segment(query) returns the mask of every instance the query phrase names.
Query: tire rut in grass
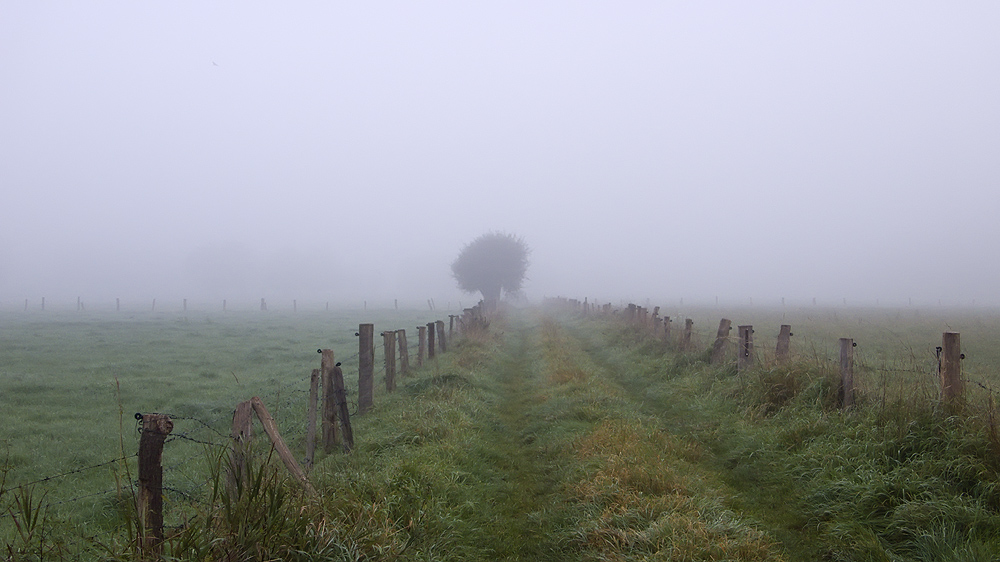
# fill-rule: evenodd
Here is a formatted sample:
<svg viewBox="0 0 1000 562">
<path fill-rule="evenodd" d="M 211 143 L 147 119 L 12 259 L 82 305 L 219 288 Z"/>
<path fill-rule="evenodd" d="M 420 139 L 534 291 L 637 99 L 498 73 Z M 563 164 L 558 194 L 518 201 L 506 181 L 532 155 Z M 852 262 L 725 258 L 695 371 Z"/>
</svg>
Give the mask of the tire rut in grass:
<svg viewBox="0 0 1000 562">
<path fill-rule="evenodd" d="M 545 421 L 539 419 L 535 410 L 543 390 L 536 368 L 537 354 L 533 328 L 523 328 L 511 337 L 507 355 L 496 365 L 495 372 L 501 391 L 501 398 L 497 405 L 492 438 L 497 448 L 507 453 L 506 462 L 500 467 L 503 492 L 494 499 L 499 518 L 484 527 L 497 537 L 503 537 L 497 543 L 501 545 L 496 558 L 510 560 L 553 559 L 553 555 L 567 547 L 558 539 L 565 534 L 558 528 L 560 519 L 556 512 L 563 509 L 558 491 L 559 476 L 556 469 L 560 464 L 559 452 L 549 449 L 539 442 L 539 424 Z"/>
<path fill-rule="evenodd" d="M 749 460 L 752 455 L 738 439 L 720 440 L 714 436 L 713 442 L 703 449 L 706 453 L 699 461 L 700 469 L 726 485 L 731 495 L 725 504 L 741 518 L 756 522 L 781 543 L 786 555 L 793 560 L 810 560 L 816 557 L 810 545 L 816 538 L 804 525 L 804 521 L 788 483 L 760 471 L 758 466 Z M 699 390 L 689 386 L 693 381 L 666 383 L 665 362 L 654 375 L 647 372 L 651 367 L 631 362 L 640 359 L 634 352 L 622 352 L 606 345 L 601 334 L 582 330 L 576 326 L 566 325 L 566 331 L 588 355 L 625 393 L 638 411 L 653 417 L 672 433 L 684 439 L 702 443 L 703 434 L 724 435 L 720 428 L 734 415 L 732 411 L 721 413 L 698 404 L 695 398 Z M 652 388 L 663 383 L 671 387 Z"/>
</svg>

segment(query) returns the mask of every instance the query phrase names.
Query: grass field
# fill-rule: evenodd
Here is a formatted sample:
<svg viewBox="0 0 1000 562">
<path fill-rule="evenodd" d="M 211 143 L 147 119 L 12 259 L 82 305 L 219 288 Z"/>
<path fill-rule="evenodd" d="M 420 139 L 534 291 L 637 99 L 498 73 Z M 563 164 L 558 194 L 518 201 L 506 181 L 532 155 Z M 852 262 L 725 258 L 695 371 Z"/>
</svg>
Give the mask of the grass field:
<svg viewBox="0 0 1000 562">
<path fill-rule="evenodd" d="M 376 375 L 376 410 L 355 420 L 356 451 L 321 455 L 311 475 L 321 497 L 305 498 L 272 462 L 260 457 L 261 493 L 230 497 L 213 496 L 234 405 L 252 396 L 261 396 L 297 455 L 302 455 L 309 373 L 318 365 L 317 347 L 331 347 L 339 355 L 353 397 L 357 371 L 357 323 L 413 330 L 437 317 L 426 311 L 116 315 L 112 313 L 4 313 L 0 320 L 0 433 L 5 461 L 0 531 L 11 559 L 133 559 L 128 496 L 138 438 L 134 412 L 165 412 L 175 417 L 174 437 L 164 452 L 169 555 L 179 559 L 426 560 L 996 560 L 1000 545 L 1000 455 L 991 402 L 1000 356 L 992 345 L 1000 320 L 994 311 L 692 309 L 662 313 L 695 319 L 697 350 L 688 354 L 619 320 L 526 310 L 495 321 L 488 333 L 463 341 L 386 393 Z M 948 416 L 937 407 L 935 349 L 944 330 L 961 331 L 970 401 L 960 416 Z M 709 365 L 704 356 L 722 316 L 753 326 L 761 364 L 747 375 L 737 377 L 731 365 Z M 855 338 L 860 406 L 845 415 L 836 406 L 836 355 L 838 337 Z M 768 360 L 781 323 L 792 324 L 794 361 L 780 369 Z M 44 528 L 26 539 L 18 526 L 33 512 L 44 515 Z"/>
</svg>

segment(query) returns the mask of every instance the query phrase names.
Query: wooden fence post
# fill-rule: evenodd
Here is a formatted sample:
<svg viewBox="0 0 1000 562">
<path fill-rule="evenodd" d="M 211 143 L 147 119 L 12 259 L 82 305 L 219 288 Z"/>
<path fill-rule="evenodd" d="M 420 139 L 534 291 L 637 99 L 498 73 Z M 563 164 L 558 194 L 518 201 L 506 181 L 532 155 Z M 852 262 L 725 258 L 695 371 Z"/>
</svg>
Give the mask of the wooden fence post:
<svg viewBox="0 0 1000 562">
<path fill-rule="evenodd" d="M 841 399 L 842 409 L 848 409 L 854 406 L 854 371 L 853 348 L 857 345 L 852 338 L 840 338 L 841 393 Z"/>
<path fill-rule="evenodd" d="M 665 341 L 668 342 L 670 341 L 671 333 L 671 316 L 664 316 L 663 321 L 664 328 L 663 335 Z"/>
<path fill-rule="evenodd" d="M 718 364 L 724 361 L 725 357 L 725 353 L 731 329 L 731 320 L 722 317 L 717 333 L 717 337 L 713 345 L 711 359 L 711 364 Z"/>
<path fill-rule="evenodd" d="M 400 371 L 399 373 L 402 378 L 408 375 L 409 366 L 408 351 L 408 347 L 405 329 L 396 330 L 396 338 L 398 343 L 399 361 Z"/>
<path fill-rule="evenodd" d="M 422 367 L 426 356 L 427 344 L 427 330 L 426 326 L 417 326 L 418 334 L 418 347 L 417 366 Z"/>
<path fill-rule="evenodd" d="M 693 319 L 687 318 L 685 321 L 685 326 L 683 334 L 682 345 L 682 350 L 686 351 L 690 350 L 692 345 L 691 341 L 693 328 Z"/>
<path fill-rule="evenodd" d="M 941 382 L 941 396 L 946 405 L 950 407 L 960 406 L 964 393 L 964 382 L 961 375 L 961 359 L 965 357 L 961 353 L 960 332 L 943 332 L 943 339 L 941 357 L 939 365 Z"/>
<path fill-rule="evenodd" d="M 343 451 L 348 454 L 354 447 L 353 431 L 351 426 L 349 409 L 346 396 L 346 390 L 342 370 L 339 363 L 334 366 L 332 374 L 338 410 L 338 416 L 340 420 L 343 439 Z"/>
<path fill-rule="evenodd" d="M 330 349 L 321 349 L 321 371 L 323 395 L 322 422 L 322 439 L 324 452 L 329 453 L 333 450 L 337 442 L 337 409 L 334 385 L 332 376 L 335 363 L 334 352 Z"/>
<path fill-rule="evenodd" d="M 307 428 L 305 465 L 307 469 L 311 468 L 315 454 L 317 423 L 318 395 L 321 377 L 321 369 L 313 369 L 311 374 L 310 385 L 310 390 L 307 419 L 308 423 Z"/>
<path fill-rule="evenodd" d="M 789 360 L 790 352 L 790 338 L 792 335 L 790 325 L 781 325 L 777 340 L 775 357 L 778 363 L 784 363 Z"/>
<path fill-rule="evenodd" d="M 373 405 L 374 348 L 374 325 L 370 323 L 359 324 L 359 377 L 358 400 L 358 415 L 364 414 L 369 411 Z"/>
<path fill-rule="evenodd" d="M 738 372 L 742 372 L 752 367 L 754 362 L 753 337 L 753 327 L 749 325 L 738 326 L 738 331 L 740 343 L 737 365 Z"/>
<path fill-rule="evenodd" d="M 235 498 L 238 491 L 246 481 L 247 476 L 246 467 L 246 457 L 248 453 L 250 441 L 252 437 L 252 406 L 249 400 L 238 404 L 234 412 L 230 436 L 233 441 L 233 447 L 231 451 L 227 484 L 230 496 Z"/>
<path fill-rule="evenodd" d="M 427 355 L 428 360 L 435 358 L 435 336 L 436 326 L 435 322 L 431 322 L 427 324 L 427 334 L 428 338 Z"/>
<path fill-rule="evenodd" d="M 141 545 L 143 551 L 158 557 L 164 537 L 163 526 L 162 459 L 163 446 L 166 438 L 173 428 L 173 423 L 169 416 L 161 414 L 136 414 L 143 422 L 138 454 L 138 476 L 139 488 L 137 509 L 142 522 L 142 532 Z"/>
<path fill-rule="evenodd" d="M 446 346 L 446 339 L 444 325 L 444 320 L 439 320 L 435 322 L 437 327 L 439 348 L 440 352 L 444 353 L 447 351 Z"/>
<path fill-rule="evenodd" d="M 382 333 L 384 340 L 385 381 L 386 390 L 391 392 L 396 389 L 395 374 L 396 368 L 395 345 L 395 331 L 391 330 L 387 330 Z"/>
</svg>

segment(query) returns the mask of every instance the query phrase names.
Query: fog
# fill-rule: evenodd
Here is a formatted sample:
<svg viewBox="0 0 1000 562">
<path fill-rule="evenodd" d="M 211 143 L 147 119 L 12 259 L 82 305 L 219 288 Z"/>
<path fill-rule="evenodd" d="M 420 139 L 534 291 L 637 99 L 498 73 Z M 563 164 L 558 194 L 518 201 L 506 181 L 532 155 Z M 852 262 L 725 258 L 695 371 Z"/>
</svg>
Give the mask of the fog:
<svg viewBox="0 0 1000 562">
<path fill-rule="evenodd" d="M 533 248 L 525 293 L 530 300 L 559 295 L 603 301 L 652 299 L 749 303 L 802 302 L 1000 304 L 1000 71 L 1000 2 L 964 2 L 577 2 L 3 2 L 0 34 L 0 307 L 20 306 L 26 300 L 203 299 L 358 302 L 399 300 L 416 304 L 476 298 L 458 293 L 448 267 L 463 245 L 489 229 L 517 233 Z"/>
</svg>

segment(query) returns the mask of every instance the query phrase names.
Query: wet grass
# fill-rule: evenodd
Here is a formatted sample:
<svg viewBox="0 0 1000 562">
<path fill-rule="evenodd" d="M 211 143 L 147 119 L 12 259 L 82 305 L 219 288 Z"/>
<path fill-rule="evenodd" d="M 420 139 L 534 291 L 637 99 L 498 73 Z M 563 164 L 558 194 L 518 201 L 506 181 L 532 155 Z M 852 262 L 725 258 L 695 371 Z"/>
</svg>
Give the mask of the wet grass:
<svg viewBox="0 0 1000 562">
<path fill-rule="evenodd" d="M 190 463 L 170 467 L 166 508 L 172 518 L 164 553 L 176 559 L 297 560 L 993 560 L 1000 551 L 1000 451 L 989 403 L 976 396 L 961 413 L 943 411 L 924 386 L 915 391 L 862 360 L 858 406 L 848 413 L 839 411 L 835 365 L 819 351 L 799 351 L 790 363 L 778 365 L 764 355 L 755 369 L 738 375 L 731 364 L 710 365 L 704 348 L 681 354 L 660 339 L 614 320 L 525 314 L 492 321 L 490 330 L 450 344 L 449 352 L 398 380 L 397 392 L 385 393 L 378 380 L 375 410 L 353 420 L 357 446 L 352 454 L 320 454 L 310 476 L 320 494 L 305 496 L 265 448 L 257 449 L 247 486 L 234 491 L 225 486 L 226 449 L 183 440 L 167 443 L 168 455 L 189 447 Z M 115 363 L 150 366 L 143 379 L 118 378 L 118 384 L 156 388 L 179 425 L 218 418 L 225 433 L 235 401 L 262 394 L 296 451 L 300 452 L 308 374 L 318 361 L 316 347 L 334 347 L 350 374 L 356 348 L 355 319 L 335 324 L 322 316 L 232 319 L 152 318 L 123 330 L 77 323 L 67 328 L 77 338 L 101 340 Z M 7 452 L 1 525 L 10 558 L 138 559 L 129 461 L 64 479 L 71 487 L 91 479 L 123 492 L 98 495 L 88 507 L 48 505 L 59 491 L 42 482 L 31 488 L 12 488 L 36 459 L 20 434 L 4 427 Z M 99 437 L 80 429 L 79 440 L 106 440 L 109 453 L 134 450 L 131 388 L 104 390 L 91 370 L 77 382 L 55 375 L 31 338 L 59 327 L 27 323 L 19 332 L 3 333 L 12 361 L 4 363 L 3 396 L 25 419 L 44 400 L 96 406 L 113 420 Z M 106 458 L 104 452 L 63 445 L 55 456 L 71 467 Z M 89 387 L 105 393 L 88 402 L 47 395 L 66 379 L 79 394 Z M 34 420 L 48 435 L 72 435 L 71 423 L 42 417 Z M 143 358 L 133 343 L 147 340 L 173 352 Z M 224 444 L 226 437 L 204 428 L 188 435 Z M 106 378 L 112 367 L 91 355 L 87 360 Z M 913 361 L 887 356 L 887 364 L 913 366 Z M 17 530 L 37 516 L 27 539 Z M 67 348 L 87 349 L 64 332 Z M 166 387 L 171 368 L 184 375 Z M 814 338 L 804 323 L 795 337 Z M 421 321 L 407 318 L 393 324 L 416 325 Z M 927 373 L 905 371 L 919 381 Z M 987 382 L 991 371 L 976 367 Z"/>
</svg>

